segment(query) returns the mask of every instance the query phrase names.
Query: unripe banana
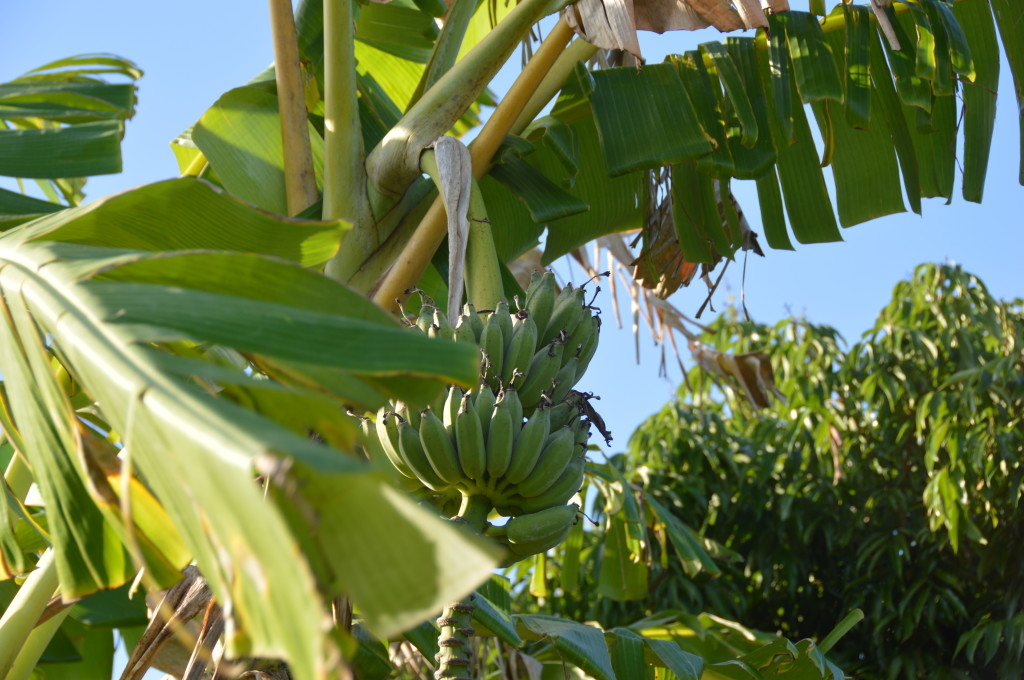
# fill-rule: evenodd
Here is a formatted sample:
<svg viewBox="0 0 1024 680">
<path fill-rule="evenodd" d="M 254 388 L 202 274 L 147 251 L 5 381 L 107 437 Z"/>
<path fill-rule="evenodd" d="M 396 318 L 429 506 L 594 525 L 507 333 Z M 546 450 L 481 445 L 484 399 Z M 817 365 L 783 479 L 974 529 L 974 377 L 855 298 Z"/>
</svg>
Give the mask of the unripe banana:
<svg viewBox="0 0 1024 680">
<path fill-rule="evenodd" d="M 463 313 L 461 319 L 461 323 L 468 324 L 468 328 L 472 330 L 476 341 L 479 342 L 483 328 L 483 321 L 474 307 L 471 303 L 466 303 L 463 309 Z"/>
<path fill-rule="evenodd" d="M 531 282 L 526 292 L 525 307 L 534 320 L 540 334 L 547 329 L 556 297 L 555 282 L 553 274 L 547 271 L 543 271 L 532 274 Z"/>
<path fill-rule="evenodd" d="M 504 475 L 511 461 L 512 450 L 514 441 L 514 434 L 512 416 L 510 404 L 502 397 L 495 404 L 491 417 L 487 437 L 487 471 L 490 484 L 498 483 Z"/>
<path fill-rule="evenodd" d="M 537 409 L 523 427 L 514 444 L 511 463 L 504 477 L 504 482 L 514 486 L 529 477 L 540 456 L 550 429 L 550 409 Z"/>
<path fill-rule="evenodd" d="M 443 424 L 450 437 L 454 437 L 454 427 L 464 395 L 463 391 L 459 387 L 452 385 L 448 391 L 441 411 Z"/>
<path fill-rule="evenodd" d="M 523 426 L 523 407 L 517 391 L 513 388 L 506 388 L 502 394 L 502 399 L 507 405 L 510 414 L 512 425 L 513 439 L 517 438 Z"/>
<path fill-rule="evenodd" d="M 579 508 L 576 504 L 548 508 L 537 512 L 518 516 L 511 519 L 505 525 L 505 536 L 512 552 L 520 557 L 544 552 L 560 544 L 568 534 L 576 519 Z"/>
<path fill-rule="evenodd" d="M 485 356 L 485 364 L 484 381 L 496 390 L 502 372 L 505 344 L 505 339 L 502 325 L 496 314 L 491 314 L 484 324 L 480 339 L 480 344 Z"/>
<path fill-rule="evenodd" d="M 398 418 L 393 413 L 389 413 L 385 408 L 381 408 L 377 414 L 375 426 L 377 437 L 381 444 L 381 448 L 392 465 L 399 473 L 408 478 L 416 478 L 415 474 L 406 464 L 400 452 Z"/>
<path fill-rule="evenodd" d="M 596 315 L 591 317 L 591 323 L 594 327 L 594 331 L 590 337 L 589 342 L 583 346 L 579 358 L 579 367 L 577 370 L 577 382 L 583 375 L 597 351 L 601 324 L 601 318 Z"/>
<path fill-rule="evenodd" d="M 454 330 L 445 313 L 439 309 L 435 309 L 433 315 L 433 327 L 437 327 L 439 336 L 449 339 L 453 339 L 455 335 Z"/>
<path fill-rule="evenodd" d="M 512 318 L 507 301 L 501 299 L 496 305 L 495 310 L 492 312 L 492 316 L 496 317 L 498 323 L 501 329 L 504 342 L 505 343 L 503 348 L 506 352 L 512 336 L 513 328 L 513 323 Z"/>
<path fill-rule="evenodd" d="M 556 403 L 552 406 L 544 410 L 549 410 L 550 424 L 551 431 L 555 431 L 569 424 L 573 418 L 578 417 L 580 412 L 578 406 L 569 399 L 565 399 Z"/>
<path fill-rule="evenodd" d="M 562 506 L 575 496 L 581 489 L 585 476 L 585 466 L 586 460 L 584 456 L 578 455 L 565 469 L 552 486 L 545 492 L 536 496 L 523 499 L 519 507 L 520 513 L 533 513 L 551 507 Z"/>
<path fill-rule="evenodd" d="M 461 316 L 454 332 L 454 337 L 456 341 L 472 345 L 477 346 L 478 339 L 473 330 L 472 325 L 465 316 Z"/>
<path fill-rule="evenodd" d="M 420 308 L 415 324 L 418 329 L 424 334 L 428 334 L 433 323 L 433 315 L 434 307 L 426 303 L 423 303 Z"/>
<path fill-rule="evenodd" d="M 404 402 L 396 402 L 395 404 L 394 413 L 400 417 L 400 419 L 407 421 L 415 429 L 419 427 L 420 421 L 420 416 L 419 411 L 410 409 Z"/>
<path fill-rule="evenodd" d="M 432 489 L 440 491 L 449 486 L 437 474 L 432 467 L 423 448 L 418 430 L 407 421 L 400 419 L 398 424 L 399 440 L 399 451 L 404 462 L 420 481 Z"/>
<path fill-rule="evenodd" d="M 486 440 L 489 430 L 491 417 L 496 399 L 494 392 L 490 389 L 488 385 L 481 383 L 477 388 L 476 395 L 474 399 L 474 403 L 475 409 L 481 424 L 483 434 Z"/>
<path fill-rule="evenodd" d="M 515 492 L 526 499 L 542 494 L 553 485 L 571 461 L 576 450 L 575 441 L 575 434 L 572 428 L 564 427 L 550 434 L 545 441 L 542 452 L 528 478 L 516 485 Z"/>
<path fill-rule="evenodd" d="M 577 356 L 571 356 L 559 370 L 554 379 L 554 386 L 549 397 L 552 402 L 557 404 L 565 398 L 576 382 L 578 373 L 579 360 Z"/>
<path fill-rule="evenodd" d="M 504 386 L 514 385 L 518 387 L 522 385 L 525 379 L 525 373 L 536 351 L 538 332 L 536 323 L 526 310 L 517 314 L 508 348 L 504 357 L 501 378 Z"/>
<path fill-rule="evenodd" d="M 450 436 L 441 420 L 430 410 L 426 409 L 422 412 L 419 430 L 420 441 L 430 466 L 442 481 L 454 486 L 463 482 L 463 471 L 456 451 Z"/>
<path fill-rule="evenodd" d="M 519 395 L 525 412 L 529 413 L 538 405 L 542 393 L 551 390 L 553 381 L 561 366 L 564 347 L 561 343 L 551 342 L 535 354 L 531 362 L 524 382 L 519 390 Z"/>
<path fill-rule="evenodd" d="M 599 323 L 599 316 L 589 314 L 587 309 L 583 317 L 572 332 L 568 336 L 566 340 L 567 354 L 577 355 L 581 354 L 583 349 L 589 345 L 593 335 L 596 334 Z"/>
<path fill-rule="evenodd" d="M 547 343 L 558 337 L 560 332 L 564 332 L 567 336 L 571 335 L 582 319 L 586 310 L 584 306 L 584 288 L 573 288 L 570 283 L 562 291 L 556 299 L 547 327 L 540 335 L 542 343 Z"/>
<path fill-rule="evenodd" d="M 462 398 L 454 428 L 458 453 L 463 473 L 468 480 L 475 482 L 482 480 L 486 467 L 486 443 L 483 430 L 473 401 L 467 393 Z"/>
</svg>

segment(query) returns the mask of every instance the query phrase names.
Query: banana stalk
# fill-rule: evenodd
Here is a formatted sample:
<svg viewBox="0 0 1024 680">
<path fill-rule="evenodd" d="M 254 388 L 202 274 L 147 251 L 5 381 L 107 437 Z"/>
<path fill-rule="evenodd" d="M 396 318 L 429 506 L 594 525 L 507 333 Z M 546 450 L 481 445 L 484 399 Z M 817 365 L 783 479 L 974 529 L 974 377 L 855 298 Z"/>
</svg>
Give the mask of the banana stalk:
<svg viewBox="0 0 1024 680">
<path fill-rule="evenodd" d="M 39 560 L 36 567 L 20 588 L 0 620 L 0 677 L 8 677 L 21 649 L 25 645 L 47 604 L 57 590 L 59 583 L 56 564 L 52 549 L 48 549 Z"/>
</svg>

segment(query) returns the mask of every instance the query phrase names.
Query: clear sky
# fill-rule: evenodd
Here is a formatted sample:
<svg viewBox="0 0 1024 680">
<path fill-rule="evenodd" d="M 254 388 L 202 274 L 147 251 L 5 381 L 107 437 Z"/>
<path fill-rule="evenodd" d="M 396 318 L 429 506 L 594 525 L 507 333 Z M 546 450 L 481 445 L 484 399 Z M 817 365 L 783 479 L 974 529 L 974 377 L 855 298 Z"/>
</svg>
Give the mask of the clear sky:
<svg viewBox="0 0 1024 680">
<path fill-rule="evenodd" d="M 178 173 L 168 142 L 203 113 L 221 93 L 246 81 L 273 61 L 266 3 L 237 0 L 155 2 L 46 0 L 39 2 L 4 0 L 4 19 L 0 24 L 0 82 L 48 61 L 83 52 L 112 52 L 133 60 L 146 72 L 139 84 L 138 115 L 128 124 L 124 146 L 124 171 L 118 175 L 90 179 L 87 190 L 89 200 Z M 1011 77 L 1004 61 L 994 143 L 983 205 L 966 203 L 957 195 L 948 207 L 942 200 L 925 200 L 923 218 L 908 212 L 845 229 L 843 243 L 798 246 L 796 252 L 767 250 L 767 258 L 750 257 L 747 265 L 746 304 L 753 318 L 770 324 L 789 314 L 805 315 L 814 322 L 834 325 L 851 341 L 870 326 L 897 281 L 910 275 L 917 263 L 954 260 L 982 277 L 996 297 L 1024 297 L 1019 260 L 1024 249 L 1024 189 L 1017 184 L 1019 136 Z M 615 330 L 606 293 L 601 294 L 607 317 L 600 352 L 583 385 L 604 397 L 599 405 L 617 438 L 613 449 L 625 444 L 625 435 L 671 395 L 679 378 L 678 369 L 666 380 L 657 378 L 658 351 L 645 334 L 641 339 L 642 366 L 633 365 L 634 348 L 628 329 Z M 643 48 L 650 63 L 720 36 L 714 29 L 692 33 L 644 34 Z M 756 195 L 750 182 L 735 181 L 734 188 L 754 230 L 760 232 Z M 739 295 L 741 267 L 734 265 L 713 300 L 719 309 Z M 671 298 L 683 312 L 693 315 L 704 299 L 703 285 L 698 282 Z M 511 66 L 497 84 L 498 89 L 509 84 Z M 518 64 L 518 51 L 510 60 Z"/>
</svg>

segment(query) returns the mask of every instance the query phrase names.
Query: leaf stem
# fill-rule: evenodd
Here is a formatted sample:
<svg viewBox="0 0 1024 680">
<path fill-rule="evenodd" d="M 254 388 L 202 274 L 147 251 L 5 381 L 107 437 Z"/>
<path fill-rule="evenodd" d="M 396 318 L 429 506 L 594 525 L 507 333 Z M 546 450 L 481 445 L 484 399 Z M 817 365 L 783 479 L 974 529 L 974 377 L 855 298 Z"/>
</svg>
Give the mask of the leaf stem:
<svg viewBox="0 0 1024 680">
<path fill-rule="evenodd" d="M 287 208 L 290 216 L 300 213 L 319 199 L 313 163 L 295 23 L 290 0 L 269 0 L 272 34 L 275 58 L 275 70 L 284 159 L 284 168 Z"/>
<path fill-rule="evenodd" d="M 7 677 L 21 649 L 25 644 L 49 601 L 57 590 L 59 581 L 53 548 L 46 550 L 38 562 L 35 570 L 29 575 L 16 594 L 0 620 L 0 677 Z"/>
<path fill-rule="evenodd" d="M 425 91 L 430 89 L 455 63 L 469 24 L 477 5 L 476 0 L 455 0 L 446 14 L 441 32 L 436 41 L 429 60 L 418 85 L 409 103 L 410 107 L 416 103 Z"/>
<path fill-rule="evenodd" d="M 67 607 L 42 623 L 36 626 L 30 633 L 22 646 L 17 651 L 17 655 L 13 662 L 5 680 L 29 680 L 42 655 L 66 617 L 70 614 L 71 608 Z"/>
<path fill-rule="evenodd" d="M 342 275 L 343 259 L 352 260 L 354 254 L 361 255 L 360 260 L 367 258 L 379 244 L 376 227 L 369 208 L 364 162 L 365 156 L 358 105 L 356 62 L 354 52 L 354 21 L 351 0 L 324 0 L 324 124 L 325 140 L 323 220 L 346 219 L 353 225 L 338 255 L 327 264 L 326 273 L 336 279 Z"/>
<path fill-rule="evenodd" d="M 470 146 L 474 177 L 479 180 L 487 171 L 494 154 L 534 92 L 571 38 L 573 32 L 562 18 L 556 24 L 490 117 L 478 136 Z M 375 302 L 386 309 L 398 311 L 395 299 L 404 299 L 404 291 L 414 286 L 422 275 L 434 253 L 446 234 L 447 225 L 443 203 L 438 196 L 378 287 L 374 297 Z M 526 0 L 518 7 L 522 7 L 531 0 Z M 432 91 L 443 84 L 445 77 Z M 456 73 L 457 68 L 450 71 L 449 75 Z"/>
</svg>

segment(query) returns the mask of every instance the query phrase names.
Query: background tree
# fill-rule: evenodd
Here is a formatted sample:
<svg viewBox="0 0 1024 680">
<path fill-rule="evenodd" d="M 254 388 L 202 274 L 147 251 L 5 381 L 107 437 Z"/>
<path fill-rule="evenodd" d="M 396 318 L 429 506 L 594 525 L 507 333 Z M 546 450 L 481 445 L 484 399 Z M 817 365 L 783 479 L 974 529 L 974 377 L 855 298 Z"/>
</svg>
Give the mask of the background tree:
<svg viewBox="0 0 1024 680">
<path fill-rule="evenodd" d="M 821 637 L 851 609 L 862 608 L 866 621 L 850 632 L 837 656 L 857 677 L 1017 677 L 1024 646 L 1018 566 L 1021 559 L 1019 504 L 1024 486 L 1022 420 L 1024 416 L 1024 320 L 1020 301 L 995 301 L 977 278 L 952 265 L 921 265 L 909 281 L 901 282 L 872 330 L 846 351 L 835 330 L 792 319 L 770 327 L 739 320 L 735 313 L 723 315 L 703 334 L 695 351 L 703 366 L 692 370 L 679 397 L 635 431 L 627 455 L 612 461 L 637 488 L 650 530 L 644 537 L 648 588 L 620 593 L 618 606 L 592 598 L 610 587 L 602 560 L 618 560 L 618 548 L 609 532 L 601 547 L 586 548 L 599 575 L 562 614 L 595 617 L 607 626 L 674 608 L 715 614 L 791 637 Z M 685 558 L 678 535 L 684 524 L 699 532 L 721 561 L 681 573 L 674 553 Z M 625 512 L 609 513 L 609 527 Z"/>
</svg>

